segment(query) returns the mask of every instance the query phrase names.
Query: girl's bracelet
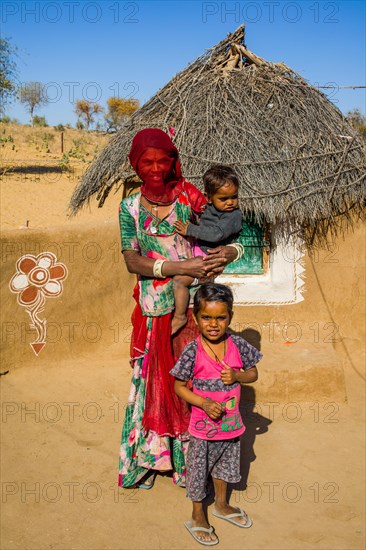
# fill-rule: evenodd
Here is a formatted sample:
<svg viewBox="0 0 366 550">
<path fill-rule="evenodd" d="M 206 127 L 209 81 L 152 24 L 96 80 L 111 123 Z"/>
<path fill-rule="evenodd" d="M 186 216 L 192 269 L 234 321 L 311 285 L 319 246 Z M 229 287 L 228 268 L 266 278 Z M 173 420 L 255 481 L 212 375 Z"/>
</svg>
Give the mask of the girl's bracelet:
<svg viewBox="0 0 366 550">
<path fill-rule="evenodd" d="M 158 278 L 161 279 L 166 277 L 162 274 L 162 267 L 164 263 L 167 260 L 158 259 L 154 262 L 153 267 L 153 274 L 155 278 Z"/>
<path fill-rule="evenodd" d="M 230 246 L 235 248 L 237 252 L 237 257 L 232 261 L 235 262 L 239 261 L 242 257 L 244 253 L 244 246 L 240 243 L 231 243 L 233 244 L 229 244 L 226 246 Z"/>
</svg>

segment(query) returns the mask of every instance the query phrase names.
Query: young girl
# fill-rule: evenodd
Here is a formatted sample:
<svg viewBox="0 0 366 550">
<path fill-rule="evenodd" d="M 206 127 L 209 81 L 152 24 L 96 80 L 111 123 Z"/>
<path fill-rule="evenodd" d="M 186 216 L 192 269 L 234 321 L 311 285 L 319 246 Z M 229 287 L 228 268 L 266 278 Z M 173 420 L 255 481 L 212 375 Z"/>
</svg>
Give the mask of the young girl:
<svg viewBox="0 0 366 550">
<path fill-rule="evenodd" d="M 227 501 L 227 483 L 237 483 L 240 479 L 240 444 L 239 437 L 245 430 L 239 410 L 241 384 L 256 382 L 258 375 L 255 364 L 263 357 L 260 352 L 239 336 L 226 333 L 233 315 L 233 295 L 229 288 L 220 284 L 208 283 L 201 286 L 195 294 L 193 314 L 200 333 L 197 339 L 188 344 L 171 372 L 175 377 L 175 392 L 192 406 L 189 428 L 190 438 L 187 457 L 187 495 L 193 502 L 192 520 L 184 523 L 186 527 L 197 542 L 206 545 L 216 545 L 219 541 L 205 515 L 202 502 L 208 492 L 206 486 L 210 473 L 213 479 L 215 494 L 215 509 L 212 514 L 239 527 L 246 528 L 252 526 L 252 520 L 240 509 L 231 507 Z M 190 379 L 193 383 L 192 391 L 186 385 Z"/>
<path fill-rule="evenodd" d="M 197 238 L 199 255 L 207 255 L 207 249 L 231 243 L 234 237 L 239 234 L 242 228 L 242 215 L 238 203 L 238 194 L 239 182 L 237 174 L 231 167 L 223 165 L 216 165 L 207 170 L 203 176 L 204 188 L 208 203 L 199 221 L 199 226 L 192 223 L 184 223 L 178 219 L 174 224 L 175 229 L 180 235 Z M 173 287 L 175 303 L 175 310 L 172 322 L 172 335 L 187 323 L 186 310 L 189 302 L 190 294 L 188 288 L 194 280 L 192 277 L 178 275 L 173 278 Z"/>
</svg>

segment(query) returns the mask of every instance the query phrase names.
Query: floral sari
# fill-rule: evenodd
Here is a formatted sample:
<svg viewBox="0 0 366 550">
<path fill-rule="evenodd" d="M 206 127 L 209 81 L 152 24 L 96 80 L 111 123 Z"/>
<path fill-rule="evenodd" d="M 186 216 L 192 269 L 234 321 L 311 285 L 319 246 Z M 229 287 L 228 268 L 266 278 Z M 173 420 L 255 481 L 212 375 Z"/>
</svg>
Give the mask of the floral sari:
<svg viewBox="0 0 366 550">
<path fill-rule="evenodd" d="M 174 298 L 171 278 L 159 279 L 140 276 L 133 295 L 137 302 L 132 318 L 131 363 L 133 373 L 122 433 L 119 466 L 119 485 L 125 487 L 133 486 L 151 469 L 163 471 L 173 470 L 173 481 L 183 486 L 185 482 L 185 453 L 187 448 L 189 415 L 187 404 L 174 393 L 174 379 L 169 372 L 186 344 L 197 336 L 197 332 L 191 316 L 186 326 L 171 339 L 171 320 L 174 307 Z M 177 261 L 192 258 L 192 243 L 175 232 L 173 223 L 178 219 L 186 222 L 192 219 L 193 212 L 201 212 L 206 199 L 191 184 L 184 182 L 182 191 L 174 202 L 168 215 L 161 221 L 140 204 L 140 192 L 121 201 L 120 219 L 122 250 L 134 250 L 147 257 Z"/>
</svg>

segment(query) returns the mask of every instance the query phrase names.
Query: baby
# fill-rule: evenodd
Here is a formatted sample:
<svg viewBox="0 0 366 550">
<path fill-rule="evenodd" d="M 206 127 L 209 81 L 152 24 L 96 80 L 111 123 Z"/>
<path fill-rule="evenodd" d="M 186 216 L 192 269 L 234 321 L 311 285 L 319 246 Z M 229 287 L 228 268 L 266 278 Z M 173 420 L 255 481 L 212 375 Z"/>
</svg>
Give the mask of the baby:
<svg viewBox="0 0 366 550">
<path fill-rule="evenodd" d="M 180 235 L 193 237 L 197 238 L 198 250 L 199 254 L 206 255 L 207 249 L 227 244 L 232 241 L 233 237 L 241 232 L 242 226 L 242 214 L 238 206 L 238 194 L 239 182 L 236 172 L 230 167 L 223 165 L 216 165 L 207 170 L 203 177 L 204 188 L 208 201 L 206 208 L 200 219 L 199 225 L 178 221 L 173 224 Z M 172 321 L 172 335 L 187 323 L 186 311 L 190 296 L 188 288 L 194 280 L 191 276 L 173 276 L 173 283 L 175 306 L 175 312 Z"/>
</svg>

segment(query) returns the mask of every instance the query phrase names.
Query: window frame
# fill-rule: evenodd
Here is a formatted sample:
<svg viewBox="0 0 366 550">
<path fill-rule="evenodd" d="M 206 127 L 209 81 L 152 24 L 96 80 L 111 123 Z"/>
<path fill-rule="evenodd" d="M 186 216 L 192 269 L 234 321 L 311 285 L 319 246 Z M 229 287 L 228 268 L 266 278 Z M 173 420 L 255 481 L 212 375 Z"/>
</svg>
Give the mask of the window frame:
<svg viewBox="0 0 366 550">
<path fill-rule="evenodd" d="M 262 274 L 223 273 L 214 280 L 228 286 L 233 290 L 235 305 L 244 306 L 288 305 L 297 303 L 304 300 L 303 294 L 304 286 L 303 276 L 304 270 L 303 261 L 305 250 L 303 241 L 293 238 L 284 239 L 277 226 L 273 225 L 270 232 L 271 248 L 268 255 L 267 266 Z M 267 251 L 263 251 L 264 256 Z"/>
</svg>

